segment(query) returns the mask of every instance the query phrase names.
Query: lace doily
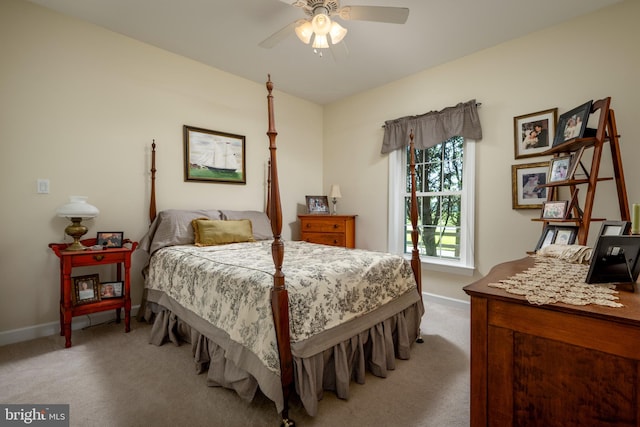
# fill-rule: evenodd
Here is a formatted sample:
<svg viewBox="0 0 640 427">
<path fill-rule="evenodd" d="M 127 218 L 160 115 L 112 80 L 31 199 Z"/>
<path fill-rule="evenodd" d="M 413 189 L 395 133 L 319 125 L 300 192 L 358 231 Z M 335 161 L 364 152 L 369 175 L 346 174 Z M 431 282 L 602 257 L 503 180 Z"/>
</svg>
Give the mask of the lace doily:
<svg viewBox="0 0 640 427">
<path fill-rule="evenodd" d="M 487 286 L 503 289 L 510 293 L 523 296 L 532 304 L 540 305 L 560 302 L 573 305 L 582 305 L 593 304 L 612 307 L 623 307 L 621 303 L 615 301 L 619 299 L 613 284 L 586 284 L 585 281 L 589 268 L 587 264 L 570 263 L 560 259 L 533 255 L 535 266 L 513 276 L 495 283 L 491 283 Z"/>
</svg>

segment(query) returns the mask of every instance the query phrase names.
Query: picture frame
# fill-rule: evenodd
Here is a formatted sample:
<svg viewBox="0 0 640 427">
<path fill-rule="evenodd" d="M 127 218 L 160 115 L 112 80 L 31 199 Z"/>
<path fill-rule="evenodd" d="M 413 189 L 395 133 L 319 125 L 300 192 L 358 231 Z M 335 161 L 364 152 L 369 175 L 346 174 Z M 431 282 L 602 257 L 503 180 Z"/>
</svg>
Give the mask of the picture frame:
<svg viewBox="0 0 640 427">
<path fill-rule="evenodd" d="M 307 210 L 308 214 L 319 214 L 321 215 L 326 214 L 330 214 L 329 208 L 328 197 L 326 196 L 310 196 L 305 196 L 306 200 Z"/>
<path fill-rule="evenodd" d="M 106 282 L 100 283 L 99 290 L 100 288 L 100 300 L 104 299 L 119 298 L 123 297 L 124 281 L 113 281 L 111 282 Z"/>
<path fill-rule="evenodd" d="M 566 219 L 568 212 L 568 200 L 562 201 L 545 201 L 542 206 L 541 219 Z"/>
<path fill-rule="evenodd" d="M 246 184 L 246 136 L 183 125 L 184 141 L 184 181 L 192 181 L 218 183 Z"/>
<path fill-rule="evenodd" d="M 572 140 L 583 137 L 591 111 L 593 101 L 591 100 L 561 115 L 558 120 L 555 137 L 553 143 L 553 147 L 554 147 Z"/>
<path fill-rule="evenodd" d="M 76 276 L 72 278 L 72 283 L 73 291 L 72 293 L 74 306 L 96 302 L 100 301 L 99 284 L 99 274 L 89 274 L 91 275 Z"/>
<path fill-rule="evenodd" d="M 548 189 L 544 186 L 547 182 L 547 178 L 549 167 L 549 161 L 524 164 L 518 164 L 512 165 L 512 209 L 541 209 L 543 201 L 547 199 L 547 193 Z"/>
<path fill-rule="evenodd" d="M 640 273 L 640 236 L 624 235 L 600 235 L 594 248 L 589 269 L 586 278 L 586 283 L 612 283 L 630 285 L 632 291 Z"/>
<path fill-rule="evenodd" d="M 571 245 L 575 243 L 579 228 L 577 225 L 559 225 L 547 224 L 544 228 L 540 238 L 535 248 L 535 252 L 551 244 L 562 244 Z"/>
<path fill-rule="evenodd" d="M 538 156 L 550 149 L 556 132 L 555 128 L 557 121 L 558 108 L 550 109 L 514 117 L 514 149 L 515 159 L 525 158 Z"/>
<path fill-rule="evenodd" d="M 569 178 L 569 173 L 572 163 L 572 155 L 565 155 L 552 158 L 549 162 L 549 169 L 548 182 L 558 182 L 567 181 Z"/>
<path fill-rule="evenodd" d="M 608 236 L 612 235 L 617 236 L 628 235 L 631 227 L 631 221 L 604 221 L 601 226 L 599 236 Z"/>
<path fill-rule="evenodd" d="M 104 232 L 100 231 L 102 232 L 97 232 L 96 244 L 105 248 L 122 248 L 124 241 L 124 232 Z"/>
</svg>

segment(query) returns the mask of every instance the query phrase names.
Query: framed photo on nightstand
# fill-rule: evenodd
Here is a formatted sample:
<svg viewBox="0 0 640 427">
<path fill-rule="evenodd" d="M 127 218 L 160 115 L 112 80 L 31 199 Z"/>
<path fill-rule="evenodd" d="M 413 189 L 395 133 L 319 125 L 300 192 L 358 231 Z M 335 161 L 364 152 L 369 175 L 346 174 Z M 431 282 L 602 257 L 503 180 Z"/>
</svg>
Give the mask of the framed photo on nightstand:
<svg viewBox="0 0 640 427">
<path fill-rule="evenodd" d="M 97 242 L 96 244 L 105 248 L 121 248 L 123 245 L 123 232 L 97 232 Z"/>
<path fill-rule="evenodd" d="M 91 275 L 78 276 L 72 278 L 73 292 L 73 301 L 74 305 L 80 305 L 100 301 L 99 286 L 99 274 L 93 274 Z"/>
<path fill-rule="evenodd" d="M 103 299 L 115 298 L 119 298 L 123 296 L 123 281 L 115 281 L 113 282 L 105 282 L 100 284 L 100 298 Z"/>
</svg>

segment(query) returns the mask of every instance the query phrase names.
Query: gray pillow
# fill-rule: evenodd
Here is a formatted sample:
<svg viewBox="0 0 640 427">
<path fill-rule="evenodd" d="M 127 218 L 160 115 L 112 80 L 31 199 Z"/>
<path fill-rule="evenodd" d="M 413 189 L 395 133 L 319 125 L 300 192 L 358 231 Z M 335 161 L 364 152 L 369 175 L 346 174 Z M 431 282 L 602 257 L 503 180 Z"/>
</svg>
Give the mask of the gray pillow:
<svg viewBox="0 0 640 427">
<path fill-rule="evenodd" d="M 150 254 L 163 247 L 177 245 L 194 244 L 195 240 L 194 232 L 191 221 L 198 218 L 221 219 L 221 212 L 217 210 L 186 210 L 168 209 L 160 212 L 150 227 L 147 233 L 140 242 L 140 247 Z"/>
<path fill-rule="evenodd" d="M 267 240 L 273 238 L 273 234 L 270 221 L 266 213 L 258 211 L 246 211 L 222 210 L 222 219 L 229 220 L 249 219 L 251 221 L 253 234 L 255 240 Z"/>
</svg>

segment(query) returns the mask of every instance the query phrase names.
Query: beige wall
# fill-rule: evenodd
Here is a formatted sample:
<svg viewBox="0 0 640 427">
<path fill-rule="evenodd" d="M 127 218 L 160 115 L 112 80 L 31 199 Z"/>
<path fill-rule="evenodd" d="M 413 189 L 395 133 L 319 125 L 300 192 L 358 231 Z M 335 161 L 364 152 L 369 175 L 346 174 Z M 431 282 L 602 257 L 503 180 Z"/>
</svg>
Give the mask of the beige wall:
<svg viewBox="0 0 640 427">
<path fill-rule="evenodd" d="M 128 238 L 139 240 L 148 226 L 149 152 L 152 138 L 158 143 L 157 180 L 158 209 L 171 207 L 198 208 L 264 209 L 265 166 L 268 154 L 266 90 L 264 84 L 254 83 L 119 35 L 18 0 L 0 1 L 0 176 L 2 248 L 0 252 L 0 332 L 57 321 L 58 317 L 58 261 L 46 244 L 63 240 L 66 220 L 55 217 L 55 209 L 66 202 L 69 195 L 84 195 L 101 210 L 98 218 L 86 222 L 90 229 L 87 237 L 95 237 L 96 231 L 122 230 Z M 322 107 L 279 92 L 277 76 L 273 76 L 275 85 L 275 113 L 284 218 L 283 237 L 289 238 L 296 233 L 296 208 L 304 203 L 304 195 L 322 192 Z M 182 126 L 186 124 L 246 136 L 247 185 L 184 183 Z M 135 253 L 133 274 L 134 304 L 139 303 L 142 286 L 140 272 L 145 259 L 142 253 Z M 50 178 L 51 194 L 36 194 L 36 179 Z"/>
<path fill-rule="evenodd" d="M 423 273 L 424 291 L 465 300 L 462 287 L 485 274 L 497 263 L 521 257 L 535 246 L 542 230 L 541 223 L 531 221 L 540 211 L 511 210 L 511 164 L 545 160 L 541 158 L 514 160 L 513 117 L 557 107 L 560 115 L 588 100 L 611 96 L 621 140 L 621 148 L 630 203 L 640 201 L 640 170 L 634 164 L 640 157 L 640 130 L 638 126 L 640 91 L 638 72 L 640 68 L 640 29 L 636 22 L 640 12 L 640 2 L 630 0 L 606 9 L 428 70 L 385 86 L 354 96 L 325 108 L 324 133 L 324 188 L 327 193 L 332 183 L 340 183 L 343 197 L 340 201 L 340 212 L 358 213 L 357 247 L 379 250 L 387 250 L 388 160 L 379 154 L 385 120 L 437 110 L 476 98 L 482 105 L 479 110 L 484 138 L 477 144 L 475 252 L 477 270 L 474 277 L 440 273 L 425 269 Z M 593 215 L 620 219 L 613 182 L 605 182 L 598 186 Z M 592 238 L 601 224 L 595 224 L 591 230 Z"/>
<path fill-rule="evenodd" d="M 266 89 L 254 83 L 19 0 L 3 0 L 0 6 L 0 187 L 3 200 L 0 221 L 4 245 L 0 252 L 0 333 L 58 320 L 58 262 L 46 244 L 62 239 L 66 221 L 55 217 L 54 211 L 72 195 L 86 195 L 101 211 L 100 216 L 88 222 L 90 236 L 99 230 L 123 230 L 128 238 L 140 239 L 147 228 L 149 149 L 152 138 L 158 143 L 158 207 L 262 209 L 267 142 Z M 423 72 L 323 108 L 276 91 L 275 98 L 285 238 L 297 237 L 296 214 L 303 207 L 305 194 L 327 193 L 332 182 L 342 185 L 341 213 L 358 213 L 357 247 L 378 250 L 387 249 L 387 158 L 379 154 L 384 120 L 435 110 L 474 98 L 483 103 L 480 112 L 485 137 L 477 148 L 476 233 L 476 276 L 466 277 L 424 270 L 424 291 L 464 300 L 463 285 L 487 272 L 494 264 L 521 256 L 535 245 L 542 226 L 529 220 L 538 213 L 511 209 L 511 165 L 517 162 L 513 159 L 513 117 L 557 106 L 561 114 L 589 99 L 611 96 L 620 134 L 630 201 L 640 201 L 640 170 L 631 166 L 640 154 L 640 131 L 635 124 L 638 114 L 640 54 L 634 43 L 640 36 L 634 17 L 640 16 L 639 2 L 630 0 L 602 11 Z M 182 128 L 184 124 L 247 135 L 247 185 L 183 183 Z M 596 198 L 596 215 L 617 217 L 612 183 L 603 183 Z M 139 272 L 145 260 L 140 252 L 134 256 L 134 304 L 139 302 L 142 285 Z M 51 179 L 51 194 L 36 195 L 37 178 Z"/>
</svg>

